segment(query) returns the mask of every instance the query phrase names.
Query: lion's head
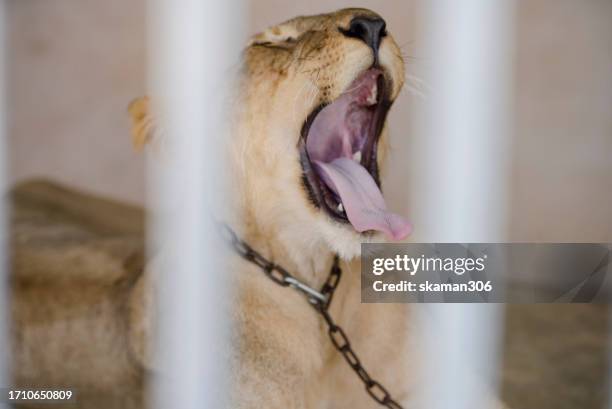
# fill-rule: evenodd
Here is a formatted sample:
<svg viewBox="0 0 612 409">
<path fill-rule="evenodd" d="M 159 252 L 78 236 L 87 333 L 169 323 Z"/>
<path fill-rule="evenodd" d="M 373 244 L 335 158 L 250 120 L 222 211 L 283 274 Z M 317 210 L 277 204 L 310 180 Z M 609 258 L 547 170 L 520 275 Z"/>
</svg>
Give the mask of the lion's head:
<svg viewBox="0 0 612 409">
<path fill-rule="evenodd" d="M 411 227 L 400 217 L 388 212 L 380 191 L 379 165 L 384 153 L 385 123 L 388 111 L 404 84 L 404 67 L 400 51 L 380 15 L 365 9 L 345 9 L 329 14 L 294 18 L 254 36 L 245 52 L 246 128 L 242 129 L 243 144 L 240 151 L 247 162 L 245 170 L 254 203 L 258 203 L 256 219 L 274 225 L 287 239 L 313 242 L 322 237 L 333 250 L 348 256 L 356 253 L 364 236 L 379 231 L 394 239 L 404 238 Z"/>
<path fill-rule="evenodd" d="M 292 243 L 288 252 L 315 251 L 324 245 L 347 258 L 359 253 L 359 243 L 381 233 L 393 239 L 404 238 L 409 232 L 410 226 L 403 218 L 388 212 L 380 188 L 379 167 L 384 156 L 386 117 L 404 82 L 404 67 L 399 48 L 388 31 L 384 20 L 374 12 L 364 9 L 344 9 L 332 13 L 291 19 L 254 36 L 244 52 L 244 63 L 238 99 L 240 104 L 234 139 L 231 144 L 239 188 L 241 208 L 247 220 L 247 228 L 263 236 L 276 235 L 283 243 Z"/>
</svg>

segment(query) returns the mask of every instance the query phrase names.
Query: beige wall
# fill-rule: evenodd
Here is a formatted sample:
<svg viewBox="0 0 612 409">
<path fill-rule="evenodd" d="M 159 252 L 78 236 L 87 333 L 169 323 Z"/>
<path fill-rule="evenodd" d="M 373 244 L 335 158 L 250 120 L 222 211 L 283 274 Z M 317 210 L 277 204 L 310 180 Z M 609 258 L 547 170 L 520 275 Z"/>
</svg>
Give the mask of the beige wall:
<svg viewBox="0 0 612 409">
<path fill-rule="evenodd" d="M 144 18 L 143 1 L 106 0 L 102 1 L 55 0 L 44 1 L 28 0 L 10 0 L 8 11 L 10 30 L 9 57 L 10 165 L 13 181 L 34 176 L 44 176 L 92 191 L 132 201 L 141 201 L 144 190 L 142 157 L 131 150 L 126 109 L 129 100 L 145 92 L 144 68 Z"/>
<path fill-rule="evenodd" d="M 529 0 L 520 2 L 517 58 L 516 93 L 516 140 L 515 145 L 512 236 L 517 239 L 571 241 L 612 241 L 612 0 L 550 0 Z"/>
<path fill-rule="evenodd" d="M 130 146 L 125 108 L 130 99 L 145 92 L 144 1 L 9 0 L 10 44 L 10 152 L 12 180 L 36 176 L 46 176 L 91 191 L 134 202 L 142 202 L 144 197 L 143 160 Z M 516 135 L 514 145 L 512 234 L 515 240 L 612 240 L 612 74 L 612 0 L 526 0 L 519 2 L 517 40 Z M 416 27 L 421 20 L 417 1 L 308 1 L 254 0 L 250 8 L 249 21 L 253 31 L 298 14 L 318 13 L 348 6 L 364 6 L 380 11 L 407 56 L 409 72 L 426 69 L 426 62 L 415 55 Z M 410 114 L 421 99 L 404 92 L 391 115 L 392 144 L 396 148 L 386 186 L 398 186 L 403 180 L 401 170 L 406 168 L 402 153 L 418 135 L 412 133 Z M 396 207 L 405 208 L 407 201 L 399 189 L 386 189 Z"/>
</svg>

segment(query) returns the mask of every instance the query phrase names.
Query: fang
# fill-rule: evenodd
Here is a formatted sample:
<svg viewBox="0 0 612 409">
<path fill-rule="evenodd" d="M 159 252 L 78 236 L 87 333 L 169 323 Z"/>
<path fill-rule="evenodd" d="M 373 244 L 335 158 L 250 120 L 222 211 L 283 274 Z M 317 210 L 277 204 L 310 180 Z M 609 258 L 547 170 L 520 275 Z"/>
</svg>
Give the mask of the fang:
<svg viewBox="0 0 612 409">
<path fill-rule="evenodd" d="M 371 106 L 372 105 L 376 104 L 377 100 L 377 84 L 374 84 L 370 91 L 370 93 L 366 101 L 367 105 Z"/>
</svg>

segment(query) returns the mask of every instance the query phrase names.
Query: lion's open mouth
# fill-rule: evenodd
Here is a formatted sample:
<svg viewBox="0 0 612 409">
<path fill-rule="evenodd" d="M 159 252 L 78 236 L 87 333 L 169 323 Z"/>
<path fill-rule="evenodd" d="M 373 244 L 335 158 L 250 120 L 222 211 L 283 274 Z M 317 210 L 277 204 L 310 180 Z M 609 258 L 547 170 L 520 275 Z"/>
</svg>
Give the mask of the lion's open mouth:
<svg viewBox="0 0 612 409">
<path fill-rule="evenodd" d="M 300 144 L 301 163 L 304 171 L 304 180 L 314 203 L 325 211 L 334 219 L 345 223 L 350 222 L 357 232 L 376 230 L 383 232 L 393 239 L 398 240 L 406 237 L 412 228 L 405 219 L 388 211 L 380 189 L 377 158 L 378 142 L 391 103 L 387 86 L 381 69 L 372 68 L 360 75 L 341 96 L 328 105 L 320 106 L 311 113 L 303 126 Z"/>
</svg>

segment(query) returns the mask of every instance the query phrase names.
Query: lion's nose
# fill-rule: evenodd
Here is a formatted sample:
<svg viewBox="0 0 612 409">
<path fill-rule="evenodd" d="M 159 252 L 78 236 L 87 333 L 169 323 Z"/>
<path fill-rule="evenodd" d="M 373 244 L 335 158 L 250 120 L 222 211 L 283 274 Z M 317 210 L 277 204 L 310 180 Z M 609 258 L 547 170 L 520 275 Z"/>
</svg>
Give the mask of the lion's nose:
<svg viewBox="0 0 612 409">
<path fill-rule="evenodd" d="M 348 29 L 341 32 L 346 36 L 360 39 L 370 46 L 374 52 L 376 58 L 378 54 L 378 49 L 382 40 L 382 38 L 386 36 L 386 23 L 381 17 L 373 17 L 357 16 L 351 20 L 350 24 Z"/>
</svg>

